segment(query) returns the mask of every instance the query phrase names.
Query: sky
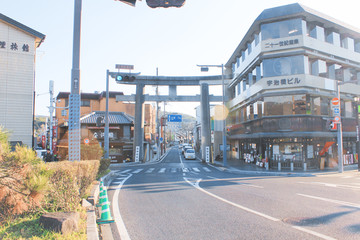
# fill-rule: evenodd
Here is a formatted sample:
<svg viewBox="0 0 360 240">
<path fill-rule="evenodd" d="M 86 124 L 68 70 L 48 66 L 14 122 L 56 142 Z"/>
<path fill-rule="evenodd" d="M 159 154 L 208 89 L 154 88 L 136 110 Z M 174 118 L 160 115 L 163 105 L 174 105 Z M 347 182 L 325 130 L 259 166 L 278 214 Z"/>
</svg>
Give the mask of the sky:
<svg viewBox="0 0 360 240">
<path fill-rule="evenodd" d="M 282 0 L 254 0 L 250 1 L 234 0 L 187 0 L 182 8 L 153 9 L 148 7 L 145 0 L 136 2 L 136 8 L 115 0 L 82 0 L 82 16 L 80 70 L 80 87 L 82 92 L 87 93 L 106 91 L 106 70 L 117 71 L 114 64 L 127 64 L 134 65 L 134 72 L 140 72 L 144 75 L 156 75 L 156 67 L 160 76 L 182 76 L 221 75 L 221 68 L 212 69 L 207 73 L 201 73 L 196 64 L 225 64 L 232 54 L 253 22 L 264 9 L 293 3 L 296 1 Z M 49 115 L 48 107 L 50 103 L 49 90 L 49 81 L 54 80 L 55 98 L 59 92 L 70 92 L 70 87 L 72 63 L 74 0 L 64 0 L 60 1 L 50 0 L 0 0 L 1 6 L 1 13 L 33 29 L 46 35 L 46 39 L 37 50 L 36 57 L 35 81 L 36 101 L 35 111 L 37 115 Z M 360 2 L 355 0 L 300 0 L 299 3 L 360 29 L 360 21 L 359 12 Z M 195 116 L 195 107 L 200 103 L 167 103 L 166 110 L 189 114 Z M 110 79 L 109 91 L 119 91 L 125 94 L 135 94 L 135 87 L 117 84 L 114 80 Z M 200 88 L 194 87 L 178 88 L 178 95 L 200 94 Z M 210 94 L 220 95 L 222 91 L 218 88 L 210 88 Z M 145 91 L 150 94 L 155 94 L 155 87 L 147 87 Z M 161 87 L 160 94 L 166 94 L 167 90 Z"/>
</svg>

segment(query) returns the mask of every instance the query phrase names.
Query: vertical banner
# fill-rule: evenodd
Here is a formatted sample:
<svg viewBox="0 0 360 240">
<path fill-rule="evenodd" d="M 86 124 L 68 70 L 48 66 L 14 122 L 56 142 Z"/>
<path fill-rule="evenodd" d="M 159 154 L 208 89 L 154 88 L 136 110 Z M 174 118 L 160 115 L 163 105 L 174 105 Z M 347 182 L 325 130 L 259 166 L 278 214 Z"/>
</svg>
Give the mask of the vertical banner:
<svg viewBox="0 0 360 240">
<path fill-rule="evenodd" d="M 135 158 L 135 162 L 139 162 L 140 147 L 141 146 L 136 146 Z"/>
<path fill-rule="evenodd" d="M 206 146 L 206 162 L 209 163 L 210 161 L 210 150 L 209 146 Z"/>
</svg>

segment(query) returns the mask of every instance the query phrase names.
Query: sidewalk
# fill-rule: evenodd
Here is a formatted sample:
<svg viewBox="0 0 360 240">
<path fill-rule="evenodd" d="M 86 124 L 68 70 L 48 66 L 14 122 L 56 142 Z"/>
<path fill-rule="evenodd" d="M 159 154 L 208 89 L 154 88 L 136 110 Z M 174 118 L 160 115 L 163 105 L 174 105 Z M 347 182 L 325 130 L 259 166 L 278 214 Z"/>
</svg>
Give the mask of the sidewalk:
<svg viewBox="0 0 360 240">
<path fill-rule="evenodd" d="M 243 173 L 255 173 L 277 175 L 298 175 L 305 176 L 321 174 L 338 173 L 338 168 L 325 168 L 324 170 L 316 169 L 308 169 L 305 171 L 302 169 L 295 169 L 292 171 L 288 168 L 282 168 L 280 172 L 277 168 L 270 168 L 267 171 L 266 168 L 257 166 L 255 163 L 246 163 L 242 160 L 227 159 L 227 165 L 225 168 L 222 161 L 214 161 L 213 165 L 220 167 L 225 171 Z M 352 165 L 347 165 L 343 167 L 344 171 L 358 171 L 358 167 L 357 163 Z"/>
</svg>

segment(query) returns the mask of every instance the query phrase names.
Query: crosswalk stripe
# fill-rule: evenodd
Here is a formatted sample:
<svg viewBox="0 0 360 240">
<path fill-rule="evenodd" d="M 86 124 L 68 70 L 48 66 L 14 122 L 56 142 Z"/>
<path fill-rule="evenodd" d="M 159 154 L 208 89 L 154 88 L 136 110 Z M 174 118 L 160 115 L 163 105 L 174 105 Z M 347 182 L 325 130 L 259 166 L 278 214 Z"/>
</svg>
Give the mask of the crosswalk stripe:
<svg viewBox="0 0 360 240">
<path fill-rule="evenodd" d="M 151 173 L 155 171 L 155 170 L 159 173 L 164 173 L 168 170 L 170 170 L 171 173 L 175 173 L 178 172 L 178 169 L 184 173 L 186 172 L 187 173 L 191 171 L 199 173 L 202 170 L 206 172 L 211 172 L 211 170 L 209 168 L 205 167 L 197 168 L 199 167 L 187 168 L 183 167 L 185 168 L 161 168 L 157 170 L 154 168 L 149 168 L 143 173 Z M 132 170 L 134 169 L 129 169 L 121 171 L 120 174 L 123 174 L 131 172 L 133 174 L 137 174 L 143 171 L 145 169 L 141 168 L 138 168 L 140 169 Z"/>
<path fill-rule="evenodd" d="M 204 171 L 208 172 L 212 172 L 211 171 L 209 168 L 205 167 L 203 167 Z"/>
<path fill-rule="evenodd" d="M 131 173 L 136 173 L 134 174 L 139 173 L 143 170 L 143 169 L 138 169 L 134 171 Z"/>
<path fill-rule="evenodd" d="M 157 172 L 160 173 L 164 173 L 166 170 L 166 168 L 162 168 Z"/>
<path fill-rule="evenodd" d="M 150 168 L 144 173 L 152 173 L 155 169 L 156 168 Z"/>
</svg>

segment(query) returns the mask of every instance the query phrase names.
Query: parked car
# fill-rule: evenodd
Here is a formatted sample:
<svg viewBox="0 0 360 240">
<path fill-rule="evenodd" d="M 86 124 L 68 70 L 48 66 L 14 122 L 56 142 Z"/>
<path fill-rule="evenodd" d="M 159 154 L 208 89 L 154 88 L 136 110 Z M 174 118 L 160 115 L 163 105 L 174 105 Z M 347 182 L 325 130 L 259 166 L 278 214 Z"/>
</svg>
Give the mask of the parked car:
<svg viewBox="0 0 360 240">
<path fill-rule="evenodd" d="M 188 149 L 187 148 L 184 154 L 185 159 L 196 159 L 195 152 L 195 150 L 191 148 Z"/>
<path fill-rule="evenodd" d="M 47 152 L 45 149 L 37 149 L 36 151 L 35 149 L 38 158 L 40 158 L 40 159 L 44 160 L 45 156 Z"/>
<path fill-rule="evenodd" d="M 185 153 L 187 149 L 192 149 L 192 146 L 188 145 L 185 145 L 184 147 L 183 145 L 182 154 L 186 154 Z"/>
</svg>

